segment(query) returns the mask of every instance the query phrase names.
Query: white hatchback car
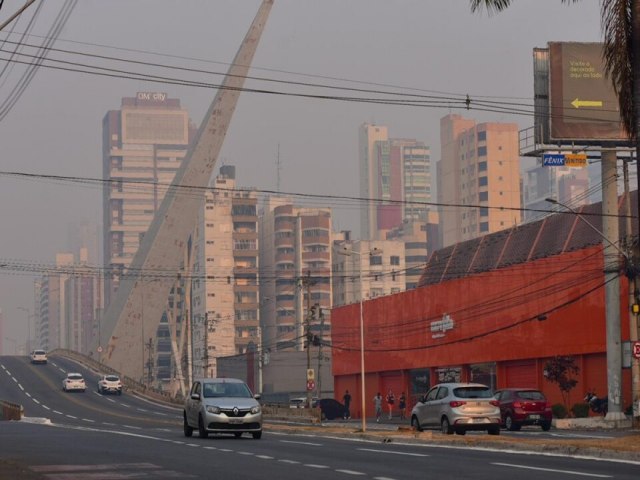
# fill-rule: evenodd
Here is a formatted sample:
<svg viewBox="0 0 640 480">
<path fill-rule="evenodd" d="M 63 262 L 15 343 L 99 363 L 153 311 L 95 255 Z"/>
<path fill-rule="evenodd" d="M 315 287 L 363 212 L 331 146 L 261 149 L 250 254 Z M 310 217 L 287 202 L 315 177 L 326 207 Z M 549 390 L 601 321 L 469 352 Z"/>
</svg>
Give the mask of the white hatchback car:
<svg viewBox="0 0 640 480">
<path fill-rule="evenodd" d="M 86 389 L 86 385 L 85 381 L 83 377 L 80 373 L 68 373 L 65 378 L 62 382 L 62 387 L 63 391 L 67 392 L 72 391 L 79 391 L 84 392 Z"/>
<path fill-rule="evenodd" d="M 106 375 L 102 375 L 99 380 L 97 386 L 98 392 L 102 394 L 109 393 L 114 393 L 118 395 L 122 395 L 122 383 L 120 379 L 117 375 L 108 374 Z"/>
<path fill-rule="evenodd" d="M 32 364 L 46 364 L 47 362 L 47 356 L 45 351 L 43 350 L 38 349 L 31 352 L 30 356 L 30 360 Z"/>
</svg>

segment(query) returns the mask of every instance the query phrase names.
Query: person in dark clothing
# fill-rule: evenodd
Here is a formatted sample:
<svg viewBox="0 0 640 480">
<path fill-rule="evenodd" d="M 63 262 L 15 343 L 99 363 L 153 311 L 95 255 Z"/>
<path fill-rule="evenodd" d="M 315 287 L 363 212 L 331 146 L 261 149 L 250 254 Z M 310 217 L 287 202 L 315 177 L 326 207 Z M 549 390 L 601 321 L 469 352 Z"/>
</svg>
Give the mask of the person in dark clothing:
<svg viewBox="0 0 640 480">
<path fill-rule="evenodd" d="M 346 390 L 344 395 L 343 398 L 343 403 L 345 407 L 344 418 L 346 420 L 350 419 L 350 408 L 351 396 L 348 390 Z"/>
</svg>

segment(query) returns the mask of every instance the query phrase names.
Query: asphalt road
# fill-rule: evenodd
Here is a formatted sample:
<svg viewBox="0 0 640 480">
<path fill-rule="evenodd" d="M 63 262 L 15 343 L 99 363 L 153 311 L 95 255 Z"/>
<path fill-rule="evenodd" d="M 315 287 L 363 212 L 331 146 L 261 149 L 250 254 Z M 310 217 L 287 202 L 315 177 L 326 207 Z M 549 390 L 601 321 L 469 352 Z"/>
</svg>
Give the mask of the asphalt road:
<svg viewBox="0 0 640 480">
<path fill-rule="evenodd" d="M 601 478 L 638 479 L 640 462 L 617 462 L 564 456 L 484 450 L 446 446 L 376 442 L 308 434 L 279 433 L 267 429 L 261 440 L 255 440 L 248 436 L 237 439 L 233 437 L 185 438 L 182 433 L 179 411 L 129 396 L 101 396 L 94 391 L 97 376 L 66 360 L 55 358 L 47 365 L 31 365 L 27 358 L 0 357 L 0 398 L 25 405 L 27 421 L 0 423 L 0 460 L 26 465 L 33 476 L 20 478 L 43 478 L 59 480 L 140 478 L 145 479 L 173 478 L 286 479 L 367 478 L 381 480 L 438 478 L 489 479 L 516 477 L 520 480 L 545 478 L 550 479 Z M 63 393 L 60 384 L 66 371 L 81 371 L 89 381 L 86 393 Z M 0 478 L 12 478 L 3 475 L 0 462 Z M 49 422 L 29 418 L 49 418 Z"/>
</svg>

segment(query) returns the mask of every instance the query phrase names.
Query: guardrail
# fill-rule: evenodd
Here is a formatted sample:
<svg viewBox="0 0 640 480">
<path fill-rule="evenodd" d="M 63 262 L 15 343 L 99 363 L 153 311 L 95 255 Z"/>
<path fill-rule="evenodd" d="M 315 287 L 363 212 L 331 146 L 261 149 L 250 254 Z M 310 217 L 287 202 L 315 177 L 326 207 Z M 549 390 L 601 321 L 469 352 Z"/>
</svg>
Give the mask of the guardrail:
<svg viewBox="0 0 640 480">
<path fill-rule="evenodd" d="M 0 420 L 21 420 L 24 415 L 24 409 L 22 405 L 12 403 L 4 400 L 0 400 L 0 404 L 2 408 L 2 417 Z"/>
</svg>

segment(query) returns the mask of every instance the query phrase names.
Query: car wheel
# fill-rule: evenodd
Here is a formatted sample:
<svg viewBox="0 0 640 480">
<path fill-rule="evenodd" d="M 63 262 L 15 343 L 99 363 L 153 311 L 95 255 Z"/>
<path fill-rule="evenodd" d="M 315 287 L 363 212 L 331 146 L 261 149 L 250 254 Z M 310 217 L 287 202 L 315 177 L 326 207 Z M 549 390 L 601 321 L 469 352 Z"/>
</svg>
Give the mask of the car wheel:
<svg viewBox="0 0 640 480">
<path fill-rule="evenodd" d="M 543 422 L 541 425 L 542 430 L 546 432 L 547 431 L 549 431 L 551 427 L 551 423 L 549 422 Z"/>
<path fill-rule="evenodd" d="M 184 436 L 187 437 L 191 437 L 193 433 L 193 429 L 188 423 L 186 418 L 186 414 L 187 413 L 183 412 L 183 424 Z"/>
<path fill-rule="evenodd" d="M 417 417 L 418 416 L 413 415 L 411 419 L 411 425 L 415 430 L 420 432 L 424 430 L 423 429 Z"/>
<path fill-rule="evenodd" d="M 202 438 L 206 438 L 208 437 L 208 433 L 206 429 L 205 428 L 203 420 L 201 415 L 199 415 L 198 422 L 198 429 L 199 437 Z"/>
<path fill-rule="evenodd" d="M 520 430 L 520 425 L 514 422 L 512 416 L 508 414 L 505 418 L 505 427 L 510 431 L 516 431 Z"/>
<path fill-rule="evenodd" d="M 252 432 L 253 439 L 260 439 L 262 435 L 262 431 L 257 431 L 259 432 Z"/>
<path fill-rule="evenodd" d="M 234 432 L 234 436 L 237 438 L 240 438 L 242 436 L 242 432 Z"/>
<path fill-rule="evenodd" d="M 441 423 L 441 433 L 446 434 L 450 435 L 454 433 L 454 430 L 450 424 L 448 419 L 446 416 L 442 418 Z"/>
<path fill-rule="evenodd" d="M 500 435 L 500 426 L 498 425 L 499 426 L 491 427 L 488 430 L 488 434 L 491 435 Z"/>
</svg>

